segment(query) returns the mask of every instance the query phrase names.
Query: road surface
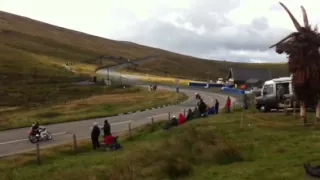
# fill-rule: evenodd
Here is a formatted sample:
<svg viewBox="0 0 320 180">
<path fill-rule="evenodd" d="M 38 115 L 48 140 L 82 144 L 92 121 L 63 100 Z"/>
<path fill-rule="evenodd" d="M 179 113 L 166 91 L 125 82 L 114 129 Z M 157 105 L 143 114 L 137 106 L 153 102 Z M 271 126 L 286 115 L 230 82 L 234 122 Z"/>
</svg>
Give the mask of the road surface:
<svg viewBox="0 0 320 180">
<path fill-rule="evenodd" d="M 131 127 L 134 128 L 151 122 L 149 117 L 154 117 L 154 121 L 161 120 L 167 120 L 169 111 L 171 115 L 177 115 L 185 109 L 195 107 L 197 101 L 194 95 L 196 91 L 200 94 L 204 101 L 211 105 L 213 104 L 216 97 L 222 105 L 226 100 L 226 96 L 218 94 L 196 90 L 188 89 L 181 89 L 180 91 L 188 95 L 189 99 L 183 103 L 158 109 L 153 109 L 146 111 L 139 112 L 117 116 L 107 118 L 110 122 L 112 134 L 121 131 L 128 130 L 128 123 L 131 123 Z M 102 127 L 103 122 L 106 118 L 97 118 L 93 119 L 48 125 L 46 127 L 53 135 L 53 140 L 40 142 L 40 147 L 43 148 L 49 147 L 54 145 L 63 144 L 67 142 L 72 142 L 72 134 L 76 134 L 77 139 L 84 139 L 89 138 L 93 122 L 98 122 Z M 27 139 L 29 128 L 19 128 L 21 129 L 16 129 L 4 131 L 0 131 L 0 157 L 7 156 L 24 152 L 35 150 L 35 144 L 33 144 Z M 115 68 L 109 68 L 109 77 L 119 77 L 125 79 L 128 83 L 136 85 L 145 85 L 147 84 L 139 80 L 139 76 L 135 75 L 124 75 L 115 71 Z M 105 69 L 100 69 L 96 73 L 105 75 L 108 71 Z M 175 90 L 175 87 L 161 86 L 157 86 L 159 88 Z M 233 102 L 236 99 L 231 98 Z"/>
</svg>

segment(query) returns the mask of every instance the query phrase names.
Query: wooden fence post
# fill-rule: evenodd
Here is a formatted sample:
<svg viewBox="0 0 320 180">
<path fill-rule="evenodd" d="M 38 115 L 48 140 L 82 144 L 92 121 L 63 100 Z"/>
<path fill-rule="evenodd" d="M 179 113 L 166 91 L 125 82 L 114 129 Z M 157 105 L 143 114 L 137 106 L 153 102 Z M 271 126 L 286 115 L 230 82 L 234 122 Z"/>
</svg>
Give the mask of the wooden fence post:
<svg viewBox="0 0 320 180">
<path fill-rule="evenodd" d="M 128 126 L 130 139 L 131 141 L 133 139 L 132 136 L 131 121 Z"/>
<path fill-rule="evenodd" d="M 243 125 L 243 110 L 241 110 L 241 119 L 240 126 L 242 129 Z"/>
<path fill-rule="evenodd" d="M 73 143 L 74 153 L 77 153 L 77 143 L 76 136 L 77 135 L 73 134 Z"/>
<path fill-rule="evenodd" d="M 154 131 L 154 119 L 152 115 L 151 120 L 152 131 L 153 129 Z"/>
<path fill-rule="evenodd" d="M 39 166 L 41 164 L 40 153 L 40 146 L 38 141 L 36 144 L 36 150 L 37 162 Z"/>
<path fill-rule="evenodd" d="M 171 113 L 169 111 L 168 113 L 168 121 L 170 121 L 171 117 Z"/>
<path fill-rule="evenodd" d="M 294 99 L 293 104 L 293 115 L 296 116 L 296 101 Z"/>
</svg>

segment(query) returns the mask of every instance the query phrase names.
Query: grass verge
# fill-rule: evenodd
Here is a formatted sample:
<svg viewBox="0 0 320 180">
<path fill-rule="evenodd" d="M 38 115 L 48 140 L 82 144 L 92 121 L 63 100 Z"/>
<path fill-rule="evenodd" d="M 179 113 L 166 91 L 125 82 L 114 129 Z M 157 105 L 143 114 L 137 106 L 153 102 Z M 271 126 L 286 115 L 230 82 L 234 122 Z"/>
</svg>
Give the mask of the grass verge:
<svg viewBox="0 0 320 180">
<path fill-rule="evenodd" d="M 119 69 L 120 72 L 130 74 L 137 75 L 141 76 L 141 80 L 146 82 L 157 83 L 171 85 L 176 85 L 176 78 L 172 77 L 159 76 L 146 73 L 142 73 L 131 71 L 129 71 L 125 69 Z M 179 79 L 179 85 L 182 86 L 188 86 L 188 83 L 193 80 L 185 79 Z"/>
<path fill-rule="evenodd" d="M 123 140 L 122 144 L 124 148 L 113 152 L 91 152 L 89 143 L 85 142 L 80 146 L 85 150 L 77 155 L 72 155 L 71 147 L 63 149 L 59 148 L 44 151 L 44 160 L 42 166 L 37 166 L 34 161 L 34 154 L 31 153 L 2 159 L 0 163 L 0 173 L 4 173 L 1 177 L 9 179 L 59 179 L 63 178 L 68 180 L 75 179 L 79 180 L 84 179 L 166 179 L 231 179 L 261 179 L 265 180 L 282 179 L 304 179 L 304 171 L 302 166 L 303 162 L 319 162 L 320 155 L 319 150 L 319 126 L 303 127 L 294 125 L 299 121 L 293 117 L 277 113 L 261 114 L 248 111 L 241 119 L 241 113 L 223 114 L 202 119 L 198 119 L 169 131 L 157 130 L 151 133 L 150 126 L 141 129 L 132 141 Z"/>
<path fill-rule="evenodd" d="M 96 86 L 85 86 L 83 87 L 79 86 L 75 88 L 70 87 L 69 92 L 62 91 L 60 103 L 43 105 L 36 108 L 19 108 L 13 109 L 8 108 L 1 112 L 0 123 L 0 130 L 22 127 L 28 126 L 37 120 L 41 124 L 49 124 L 69 121 L 73 121 L 99 117 L 112 116 L 121 113 L 138 110 L 175 102 L 187 99 L 186 95 L 182 93 L 177 93 L 169 91 L 161 90 L 153 92 L 148 91 L 142 88 L 134 87 L 123 89 L 112 87 L 105 89 L 104 87 Z M 66 98 L 73 98 L 68 96 L 72 92 L 74 95 L 73 99 L 66 100 Z M 54 94 L 51 96 L 57 96 L 58 94 Z"/>
</svg>

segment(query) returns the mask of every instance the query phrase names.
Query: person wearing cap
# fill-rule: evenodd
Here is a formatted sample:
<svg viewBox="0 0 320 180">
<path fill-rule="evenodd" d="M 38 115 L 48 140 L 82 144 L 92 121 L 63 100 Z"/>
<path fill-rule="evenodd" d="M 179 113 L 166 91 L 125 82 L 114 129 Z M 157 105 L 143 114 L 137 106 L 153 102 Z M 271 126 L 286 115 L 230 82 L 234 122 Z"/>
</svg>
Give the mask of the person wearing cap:
<svg viewBox="0 0 320 180">
<path fill-rule="evenodd" d="M 98 126 L 98 123 L 96 122 L 94 122 L 93 127 L 91 134 L 91 138 L 94 151 L 96 148 L 100 148 L 99 138 L 100 134 L 100 130 Z"/>
<path fill-rule="evenodd" d="M 175 115 L 173 115 L 171 120 L 171 124 L 170 122 L 171 126 L 177 126 L 178 125 L 178 121 Z"/>
</svg>

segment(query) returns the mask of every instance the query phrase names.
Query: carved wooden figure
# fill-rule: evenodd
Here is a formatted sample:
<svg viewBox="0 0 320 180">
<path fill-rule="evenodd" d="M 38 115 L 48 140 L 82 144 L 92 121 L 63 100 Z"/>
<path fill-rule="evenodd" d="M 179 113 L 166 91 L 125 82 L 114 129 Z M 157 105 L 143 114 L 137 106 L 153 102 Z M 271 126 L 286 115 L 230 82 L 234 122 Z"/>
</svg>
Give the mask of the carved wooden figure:
<svg viewBox="0 0 320 180">
<path fill-rule="evenodd" d="M 296 19 L 289 10 L 284 4 L 280 2 L 280 4 L 286 11 L 289 15 L 297 31 L 290 34 L 286 37 L 269 48 L 276 47 L 276 52 L 280 54 L 285 53 L 287 54 L 289 72 L 292 73 L 292 84 L 296 97 L 300 103 L 300 115 L 302 124 L 305 125 L 307 124 L 306 113 L 306 109 L 308 105 L 315 105 L 316 109 L 316 122 L 319 123 L 320 121 L 320 65 L 320 55 L 319 51 L 320 43 L 320 36 L 316 26 L 313 30 L 310 26 L 305 8 L 301 6 L 303 16 L 304 26 L 301 26 Z"/>
</svg>

